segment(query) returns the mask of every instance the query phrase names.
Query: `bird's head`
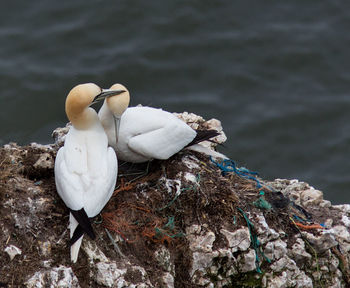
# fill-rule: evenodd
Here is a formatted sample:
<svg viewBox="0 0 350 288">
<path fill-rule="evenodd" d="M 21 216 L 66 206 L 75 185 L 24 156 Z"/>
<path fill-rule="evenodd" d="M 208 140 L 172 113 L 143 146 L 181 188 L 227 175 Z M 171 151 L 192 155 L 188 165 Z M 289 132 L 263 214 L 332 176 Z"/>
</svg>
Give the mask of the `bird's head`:
<svg viewBox="0 0 350 288">
<path fill-rule="evenodd" d="M 66 113 L 68 118 L 76 128 L 88 126 L 93 117 L 95 120 L 96 112 L 92 109 L 87 109 L 91 105 L 100 101 L 108 97 L 120 94 L 125 92 L 124 90 L 120 90 L 102 89 L 94 83 L 87 83 L 83 84 L 80 84 L 74 87 L 69 93 L 66 99 L 65 107 Z"/>
<path fill-rule="evenodd" d="M 114 120 L 115 128 L 116 143 L 118 143 L 120 127 L 121 119 L 122 114 L 123 114 L 128 107 L 129 105 L 130 100 L 130 96 L 129 92 L 126 88 L 126 87 L 120 84 L 115 84 L 111 86 L 110 90 L 115 91 L 123 91 L 123 92 L 117 95 L 112 97 L 108 97 L 106 100 L 108 108 L 111 112 Z"/>
<path fill-rule="evenodd" d="M 113 97 L 108 97 L 106 101 L 109 109 L 112 112 L 115 117 L 120 118 L 126 109 L 128 108 L 130 100 L 130 96 L 129 92 L 126 87 L 120 84 L 115 84 L 111 86 L 110 90 L 113 91 L 123 91 L 123 92 Z"/>
</svg>

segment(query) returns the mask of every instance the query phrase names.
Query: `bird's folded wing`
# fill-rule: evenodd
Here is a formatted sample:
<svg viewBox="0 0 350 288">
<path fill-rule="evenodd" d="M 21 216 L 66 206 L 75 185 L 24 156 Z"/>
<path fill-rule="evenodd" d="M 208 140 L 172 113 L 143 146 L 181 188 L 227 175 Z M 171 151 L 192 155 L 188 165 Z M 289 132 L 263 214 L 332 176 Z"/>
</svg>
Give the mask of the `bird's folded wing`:
<svg viewBox="0 0 350 288">
<path fill-rule="evenodd" d="M 195 136 L 197 133 L 184 123 L 179 125 L 167 125 L 158 129 L 145 133 L 130 138 L 128 145 L 131 150 L 146 157 L 158 159 L 167 159 L 179 151 L 187 145 Z"/>
<path fill-rule="evenodd" d="M 107 153 L 107 168 L 103 169 L 100 167 L 101 173 L 99 177 L 95 178 L 93 185 L 90 186 L 87 192 L 84 196 L 85 202 L 84 208 L 87 213 L 89 217 L 94 217 L 99 214 L 109 200 L 112 195 L 114 191 L 117 177 L 118 164 L 115 152 L 113 148 L 109 147 Z"/>
<path fill-rule="evenodd" d="M 61 198 L 63 200 L 67 207 L 73 210 L 79 210 L 83 208 L 83 196 L 84 190 L 80 175 L 68 168 L 66 158 L 66 147 L 62 147 L 58 151 L 55 162 L 55 178 L 57 191 Z"/>
<path fill-rule="evenodd" d="M 67 160 L 70 156 L 74 156 L 74 152 L 67 156 L 67 147 L 62 147 L 58 152 L 56 157 L 55 166 L 55 178 L 57 190 L 58 193 L 66 205 L 70 210 L 73 216 L 79 224 L 78 228 L 74 230 L 74 235 L 78 238 L 70 243 L 72 244 L 78 239 L 82 236 L 82 231 L 89 235 L 92 239 L 96 238 L 92 228 L 89 217 L 84 209 L 84 189 L 83 184 L 81 179 L 81 175 L 70 169 L 68 169 Z"/>
</svg>

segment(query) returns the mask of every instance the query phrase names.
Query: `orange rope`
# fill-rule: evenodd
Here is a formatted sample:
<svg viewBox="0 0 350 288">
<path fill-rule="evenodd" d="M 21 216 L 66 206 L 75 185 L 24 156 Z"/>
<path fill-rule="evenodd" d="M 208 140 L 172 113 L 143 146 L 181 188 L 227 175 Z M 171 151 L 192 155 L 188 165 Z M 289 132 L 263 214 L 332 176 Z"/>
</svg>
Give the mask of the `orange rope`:
<svg viewBox="0 0 350 288">
<path fill-rule="evenodd" d="M 113 231 L 120 235 L 124 241 L 128 243 L 132 243 L 136 241 L 137 240 L 131 240 L 119 230 L 119 226 L 123 226 L 122 227 L 131 229 L 134 227 L 126 222 L 124 223 L 119 223 L 114 220 L 113 218 L 113 214 L 111 213 L 103 213 L 102 216 L 104 222 L 103 226 L 108 229 L 108 230 Z"/>
<path fill-rule="evenodd" d="M 119 192 L 124 191 L 128 191 L 134 188 L 135 186 L 135 185 L 130 183 L 124 184 L 124 182 L 125 182 L 123 178 L 121 180 L 121 184 L 120 188 L 116 189 L 113 193 L 112 197 L 117 195 Z"/>
<path fill-rule="evenodd" d="M 319 224 L 305 225 L 301 223 L 297 222 L 294 221 L 294 224 L 299 227 L 303 229 L 323 229 L 325 228 L 320 225 Z"/>
<path fill-rule="evenodd" d="M 129 204 L 129 206 L 135 208 L 135 209 L 143 211 L 147 213 L 151 213 L 151 210 L 138 206 L 131 204 Z"/>
<path fill-rule="evenodd" d="M 160 243 L 164 244 L 166 240 L 169 244 L 170 243 L 174 240 L 172 238 L 165 234 L 163 234 L 161 238 L 157 239 L 156 236 L 156 231 L 153 229 L 156 227 L 153 227 L 152 230 L 146 228 L 142 233 L 142 236 L 147 237 L 153 242 L 156 243 Z"/>
</svg>

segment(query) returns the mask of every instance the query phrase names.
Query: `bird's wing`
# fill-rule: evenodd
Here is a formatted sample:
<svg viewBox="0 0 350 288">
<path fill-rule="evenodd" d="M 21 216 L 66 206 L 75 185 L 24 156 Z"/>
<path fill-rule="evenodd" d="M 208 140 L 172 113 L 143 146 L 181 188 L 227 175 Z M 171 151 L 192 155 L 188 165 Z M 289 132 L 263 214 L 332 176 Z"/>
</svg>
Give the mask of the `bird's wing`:
<svg viewBox="0 0 350 288">
<path fill-rule="evenodd" d="M 103 183 L 99 183 L 99 187 L 101 188 L 100 193 L 91 193 L 92 198 L 87 195 L 86 199 L 89 200 L 84 204 L 88 207 L 85 207 L 89 213 L 92 217 L 96 215 L 101 211 L 112 195 L 114 191 L 115 186 L 117 177 L 117 159 L 114 150 L 110 147 L 107 154 L 108 160 L 107 174 L 106 177 L 102 177 Z M 88 234 L 91 239 L 95 239 L 95 236 L 91 226 L 90 221 L 87 217 L 84 208 L 78 211 L 71 211 L 70 217 L 71 237 L 70 242 L 71 248 L 72 262 L 76 261 L 82 237 L 84 234 L 84 232 Z"/>
<path fill-rule="evenodd" d="M 79 210 L 83 208 L 83 194 L 84 190 L 83 185 L 80 179 L 80 175 L 74 170 L 68 168 L 67 161 L 67 157 L 70 161 L 69 157 L 72 156 L 67 153 L 67 147 L 65 146 L 60 148 L 57 154 L 55 162 L 55 180 L 58 193 L 68 208 L 72 210 Z"/>
<path fill-rule="evenodd" d="M 109 200 L 112 195 L 114 191 L 117 178 L 118 167 L 118 163 L 117 158 L 115 152 L 113 148 L 109 147 L 107 153 L 107 168 L 101 168 L 101 175 L 94 180 L 93 185 L 96 188 L 89 189 L 85 195 L 85 205 L 84 207 L 89 217 L 93 217 L 100 213 L 103 208 Z"/>
<path fill-rule="evenodd" d="M 145 133 L 140 134 L 130 138 L 128 144 L 129 148 L 137 153 L 149 158 L 162 159 L 167 159 L 185 147 L 196 136 L 196 132 L 182 121 L 174 118 L 174 121 L 163 122 L 164 126 L 155 130 L 149 131 Z"/>
<path fill-rule="evenodd" d="M 95 235 L 88 216 L 84 208 L 84 184 L 82 180 L 82 176 L 76 171 L 72 170 L 73 167 L 68 166 L 67 159 L 71 161 L 75 153 L 70 153 L 69 144 L 59 149 L 56 157 L 55 164 L 55 178 L 57 191 L 63 201 L 70 210 L 76 220 L 82 228 L 92 239 L 95 238 Z"/>
</svg>

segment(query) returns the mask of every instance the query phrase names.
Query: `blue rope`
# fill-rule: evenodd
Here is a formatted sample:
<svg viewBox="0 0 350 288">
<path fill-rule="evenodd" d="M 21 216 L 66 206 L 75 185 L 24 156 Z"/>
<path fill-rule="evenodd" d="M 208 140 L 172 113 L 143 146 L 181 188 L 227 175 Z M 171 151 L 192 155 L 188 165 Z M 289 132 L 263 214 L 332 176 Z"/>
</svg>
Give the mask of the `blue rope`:
<svg viewBox="0 0 350 288">
<path fill-rule="evenodd" d="M 168 223 L 164 225 L 164 228 L 168 228 L 172 230 L 173 230 L 175 226 L 174 225 L 174 216 L 170 216 L 169 218 L 168 216 Z"/>
<path fill-rule="evenodd" d="M 156 227 L 155 230 L 155 237 L 157 238 L 161 238 L 165 235 L 171 238 L 180 237 L 184 237 L 185 235 L 185 234 L 181 232 L 176 234 L 170 235 L 165 229 L 173 231 L 175 227 L 174 222 L 174 216 L 170 216 L 169 218 L 168 216 L 168 222 L 161 228 Z"/>
<path fill-rule="evenodd" d="M 302 223 L 311 222 L 309 221 L 308 221 L 294 214 L 292 215 L 294 219 Z"/>
<path fill-rule="evenodd" d="M 220 163 L 216 161 L 211 157 L 210 156 L 210 160 L 218 167 L 222 170 L 222 174 L 225 176 L 226 173 L 233 172 L 237 175 L 246 179 L 252 180 L 256 182 L 257 188 L 261 188 L 262 186 L 259 181 L 256 177 L 259 173 L 251 171 L 250 170 L 244 167 L 242 167 L 238 168 L 233 160 L 229 159 L 224 160 Z"/>
<path fill-rule="evenodd" d="M 271 263 L 271 260 L 263 253 L 261 248 L 261 244 L 257 237 L 257 234 L 255 233 L 255 229 L 253 224 L 241 208 L 237 207 L 238 210 L 242 215 L 246 221 L 250 233 L 250 237 L 252 245 L 256 253 L 256 261 L 255 259 L 256 266 L 256 270 L 258 273 L 262 273 L 262 272 L 260 268 L 260 263 L 259 265 L 260 260 L 259 255 L 260 255 L 269 263 Z"/>
</svg>

